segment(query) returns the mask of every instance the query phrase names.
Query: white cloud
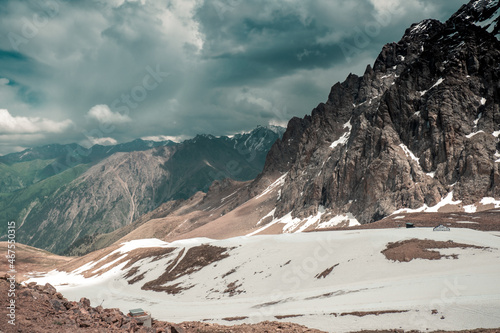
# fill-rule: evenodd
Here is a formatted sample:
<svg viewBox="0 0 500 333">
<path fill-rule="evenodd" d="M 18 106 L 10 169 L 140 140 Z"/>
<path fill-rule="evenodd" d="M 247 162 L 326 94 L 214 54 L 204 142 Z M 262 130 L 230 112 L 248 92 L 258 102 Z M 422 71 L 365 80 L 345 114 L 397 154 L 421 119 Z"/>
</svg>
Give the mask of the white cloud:
<svg viewBox="0 0 500 333">
<path fill-rule="evenodd" d="M 323 44 L 327 45 L 336 44 L 342 41 L 343 38 L 345 38 L 346 34 L 344 31 L 333 31 L 329 33 L 323 36 L 321 36 L 316 38 L 316 42 L 323 45 Z"/>
<path fill-rule="evenodd" d="M 142 140 L 149 141 L 158 141 L 156 142 L 165 141 L 169 141 L 169 140 L 174 142 L 179 143 L 189 138 L 188 137 L 188 136 L 183 135 L 179 136 L 170 136 L 162 135 L 158 135 L 156 136 L 151 136 L 141 137 Z"/>
<path fill-rule="evenodd" d="M 277 119 L 271 119 L 268 124 L 272 126 L 277 126 L 286 128 L 288 124 L 288 121 L 281 120 Z"/>
<path fill-rule="evenodd" d="M 121 124 L 131 122 L 131 118 L 127 115 L 123 115 L 117 112 L 112 112 L 108 106 L 104 104 L 100 105 L 96 105 L 89 110 L 87 114 L 87 118 L 96 120 L 101 123 L 106 124 Z"/>
<path fill-rule="evenodd" d="M 109 137 L 97 138 L 91 137 L 87 137 L 88 141 L 85 143 L 83 144 L 86 146 L 88 146 L 88 142 L 89 140 L 92 146 L 93 145 L 97 145 L 95 144 L 106 146 L 112 145 L 116 145 L 118 143 L 116 139 Z"/>
<path fill-rule="evenodd" d="M 389 11 L 393 11 L 397 8 L 401 6 L 401 0 L 369 0 L 378 12 Z"/>
<path fill-rule="evenodd" d="M 61 133 L 73 126 L 73 122 L 70 120 L 66 120 L 59 122 L 43 118 L 35 117 L 12 116 L 7 109 L 0 109 L 0 134 L 22 134 L 45 133 Z"/>
<path fill-rule="evenodd" d="M 161 1 L 157 7 L 160 14 L 158 16 L 161 21 L 163 32 L 170 41 L 172 43 L 176 43 L 178 48 L 182 49 L 186 43 L 193 45 L 199 50 L 203 47 L 203 37 L 199 29 L 199 25 L 197 21 L 193 19 L 194 12 L 199 5 L 199 1 L 174 0 L 170 2 L 169 8 L 165 10 Z"/>
<path fill-rule="evenodd" d="M 273 106 L 271 102 L 263 98 L 255 96 L 250 92 L 245 92 L 241 93 L 235 97 L 235 101 L 238 102 L 246 101 L 248 103 L 252 104 L 261 108 L 265 110 L 271 110 Z"/>
</svg>

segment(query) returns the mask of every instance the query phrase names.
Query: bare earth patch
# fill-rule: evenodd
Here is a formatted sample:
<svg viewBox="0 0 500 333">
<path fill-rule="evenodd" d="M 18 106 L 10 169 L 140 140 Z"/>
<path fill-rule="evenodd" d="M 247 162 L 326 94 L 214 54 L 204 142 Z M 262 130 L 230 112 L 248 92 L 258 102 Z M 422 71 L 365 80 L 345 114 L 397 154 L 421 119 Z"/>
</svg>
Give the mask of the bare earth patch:
<svg viewBox="0 0 500 333">
<path fill-rule="evenodd" d="M 235 281 L 230 283 L 229 283 L 223 293 L 225 294 L 229 294 L 229 297 L 231 297 L 235 295 L 240 294 L 245 292 L 246 291 L 242 290 L 237 289 L 243 285 L 241 284 L 237 285 L 238 280 Z"/>
<path fill-rule="evenodd" d="M 234 268 L 232 269 L 223 275 L 222 274 L 222 279 L 223 279 L 231 274 L 235 273 L 236 271 L 236 269 Z"/>
<path fill-rule="evenodd" d="M 363 317 L 369 315 L 374 315 L 376 316 L 385 314 L 402 313 L 408 312 L 410 310 L 384 310 L 380 311 L 369 311 L 363 312 L 357 311 L 355 312 L 341 313 L 340 316 L 348 316 L 348 315 L 352 316 Z"/>
<path fill-rule="evenodd" d="M 148 282 L 143 285 L 141 289 L 145 290 L 162 291 L 171 294 L 176 294 L 184 290 L 179 284 L 165 287 L 164 285 L 177 279 L 182 276 L 187 275 L 200 270 L 204 267 L 228 257 L 227 248 L 219 247 L 206 244 L 190 248 L 186 253 L 184 257 L 182 257 L 182 251 L 179 255 L 166 269 L 164 273 L 156 279 Z M 193 287 L 192 285 L 187 288 Z"/>
<path fill-rule="evenodd" d="M 459 243 L 456 243 L 452 241 L 438 241 L 426 239 L 425 240 L 417 239 L 411 239 L 393 243 L 388 243 L 386 249 L 381 252 L 389 260 L 403 262 L 408 262 L 414 259 L 419 259 L 438 260 L 444 257 L 457 259 L 459 257 L 455 254 L 451 255 L 442 255 L 439 251 L 431 250 L 432 249 L 463 248 L 486 249 L 485 247 Z"/>
<path fill-rule="evenodd" d="M 268 307 L 279 304 L 288 302 L 289 301 L 293 299 L 291 298 L 286 298 L 288 299 L 284 299 L 276 301 L 268 302 L 260 304 L 254 305 L 253 308 L 259 308 Z"/>
<path fill-rule="evenodd" d="M 222 318 L 222 320 L 227 321 L 236 321 L 243 320 L 249 318 L 246 316 L 242 316 L 240 317 L 230 317 Z"/>
<path fill-rule="evenodd" d="M 101 260 L 94 266 L 88 270 L 82 273 L 86 278 L 100 275 L 125 262 L 127 262 L 123 269 L 129 268 L 140 260 L 148 258 L 152 258 L 151 262 L 152 261 L 156 261 L 170 254 L 175 248 L 163 248 L 160 247 L 156 248 L 141 248 L 135 249 L 125 254 L 118 252 L 108 256 L 105 260 Z M 127 277 L 131 277 L 133 274 L 127 273 Z M 115 260 L 117 261 L 111 265 L 107 265 Z M 106 268 L 100 269 L 106 265 Z M 120 257 L 124 257 L 119 260 Z"/>
<path fill-rule="evenodd" d="M 344 295 L 353 293 L 357 293 L 361 291 L 366 290 L 366 288 L 362 288 L 364 289 L 355 290 L 351 290 L 347 291 L 343 290 L 339 290 L 334 292 L 325 293 L 321 295 L 314 296 L 305 298 L 305 300 L 309 300 L 325 298 L 329 298 L 331 297 Z"/>
<path fill-rule="evenodd" d="M 324 271 L 323 272 L 316 275 L 315 278 L 319 279 L 324 278 L 325 278 L 332 272 L 334 268 L 338 266 L 339 265 L 338 263 L 333 266 L 329 268 L 328 268 Z"/>
<path fill-rule="evenodd" d="M 140 281 L 144 279 L 145 275 L 145 272 L 141 273 L 140 275 L 136 276 L 133 278 L 127 281 L 129 284 L 133 284 Z"/>
<path fill-rule="evenodd" d="M 16 268 L 17 272 L 16 277 L 18 282 L 21 282 L 27 279 L 34 274 L 28 274 L 34 272 L 47 272 L 60 265 L 66 264 L 74 258 L 72 257 L 67 257 L 56 255 L 47 251 L 43 250 L 19 243 L 16 243 L 15 251 L 16 259 Z M 9 268 L 6 259 L 0 267 L 0 276 L 4 276 Z M 8 242 L 0 242 L 0 253 L 7 255 Z"/>
<path fill-rule="evenodd" d="M 296 314 L 294 315 L 276 315 L 275 318 L 280 320 L 290 318 L 301 317 L 304 315 L 300 314 L 301 315 Z"/>
</svg>

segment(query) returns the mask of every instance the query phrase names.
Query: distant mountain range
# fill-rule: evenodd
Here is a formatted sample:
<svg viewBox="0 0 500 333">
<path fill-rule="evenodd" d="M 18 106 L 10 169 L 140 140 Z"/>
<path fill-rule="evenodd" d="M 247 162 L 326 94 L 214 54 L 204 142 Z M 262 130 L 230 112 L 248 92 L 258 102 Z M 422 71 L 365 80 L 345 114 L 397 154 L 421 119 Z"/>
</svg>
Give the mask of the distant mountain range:
<svg viewBox="0 0 500 333">
<path fill-rule="evenodd" d="M 78 165 L 83 164 L 96 163 L 117 152 L 123 152 L 142 151 L 162 146 L 175 145 L 173 141 L 147 141 L 138 139 L 131 142 L 109 146 L 95 145 L 90 148 L 85 148 L 75 143 L 63 145 L 59 144 L 51 144 L 27 149 L 23 151 L 0 156 L 0 166 L 3 171 L 0 176 L 0 188 L 2 193 L 14 191 L 25 188 L 47 178 Z"/>
<path fill-rule="evenodd" d="M 207 191 L 213 181 L 230 177 L 241 181 L 255 178 L 262 170 L 266 155 L 271 146 L 284 132 L 283 128 L 272 126 L 255 128 L 251 133 L 238 134 L 232 137 L 217 137 L 210 135 L 199 135 L 193 139 L 178 143 L 170 141 L 159 142 L 139 140 L 113 146 L 97 146 L 87 149 L 76 144 L 64 145 L 53 144 L 29 149 L 0 157 L 0 209 L 3 213 L 0 224 L 3 229 L 6 221 L 13 220 L 18 222 L 18 241 L 62 254 L 70 245 L 89 235 L 109 232 L 126 225 L 165 202 L 174 199 L 186 199 L 198 191 Z"/>
</svg>

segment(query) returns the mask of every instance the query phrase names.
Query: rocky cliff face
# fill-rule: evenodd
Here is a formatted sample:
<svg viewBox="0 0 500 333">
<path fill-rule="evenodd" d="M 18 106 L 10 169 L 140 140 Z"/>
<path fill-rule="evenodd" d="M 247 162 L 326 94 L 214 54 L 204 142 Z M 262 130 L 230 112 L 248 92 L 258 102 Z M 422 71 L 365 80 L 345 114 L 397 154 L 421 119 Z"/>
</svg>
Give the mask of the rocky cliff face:
<svg viewBox="0 0 500 333">
<path fill-rule="evenodd" d="M 351 213 L 362 223 L 374 222 L 401 208 L 417 208 L 435 205 L 452 192 L 454 201 L 462 200 L 462 206 L 476 203 L 485 197 L 500 198 L 500 107 L 500 43 L 498 39 L 500 5 L 498 0 L 477 0 L 465 5 L 445 23 L 434 20 L 425 20 L 408 28 L 400 42 L 385 45 L 372 67 L 368 66 L 363 76 L 350 75 L 344 82 L 333 86 L 326 102 L 318 105 L 310 115 L 302 119 L 295 118 L 290 121 L 282 140 L 276 142 L 269 153 L 261 179 L 267 176 L 286 173 L 274 216 L 279 218 L 292 211 L 292 216 L 302 218 L 316 214 L 322 206 L 337 214 Z"/>
</svg>

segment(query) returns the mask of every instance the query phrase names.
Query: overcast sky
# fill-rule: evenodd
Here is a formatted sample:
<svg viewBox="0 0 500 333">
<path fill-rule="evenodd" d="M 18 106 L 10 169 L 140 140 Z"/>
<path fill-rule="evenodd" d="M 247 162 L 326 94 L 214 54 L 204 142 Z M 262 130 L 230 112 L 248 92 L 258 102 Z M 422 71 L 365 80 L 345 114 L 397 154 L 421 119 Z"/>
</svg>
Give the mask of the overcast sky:
<svg viewBox="0 0 500 333">
<path fill-rule="evenodd" d="M 362 74 L 367 64 L 372 64 L 384 44 L 399 40 L 408 26 L 425 18 L 434 18 L 444 21 L 463 4 L 466 0 L 246 0 L 91 0 L 80 1 L 52 0 L 2 0 L 0 11 L 0 155 L 42 144 L 75 142 L 88 146 L 95 143 L 109 144 L 130 141 L 137 138 L 168 138 L 180 140 L 202 133 L 225 135 L 251 130 L 258 125 L 276 124 L 285 125 L 289 118 L 309 114 L 318 103 L 326 101 L 330 87 L 338 81 L 343 81 L 349 73 Z"/>
</svg>

